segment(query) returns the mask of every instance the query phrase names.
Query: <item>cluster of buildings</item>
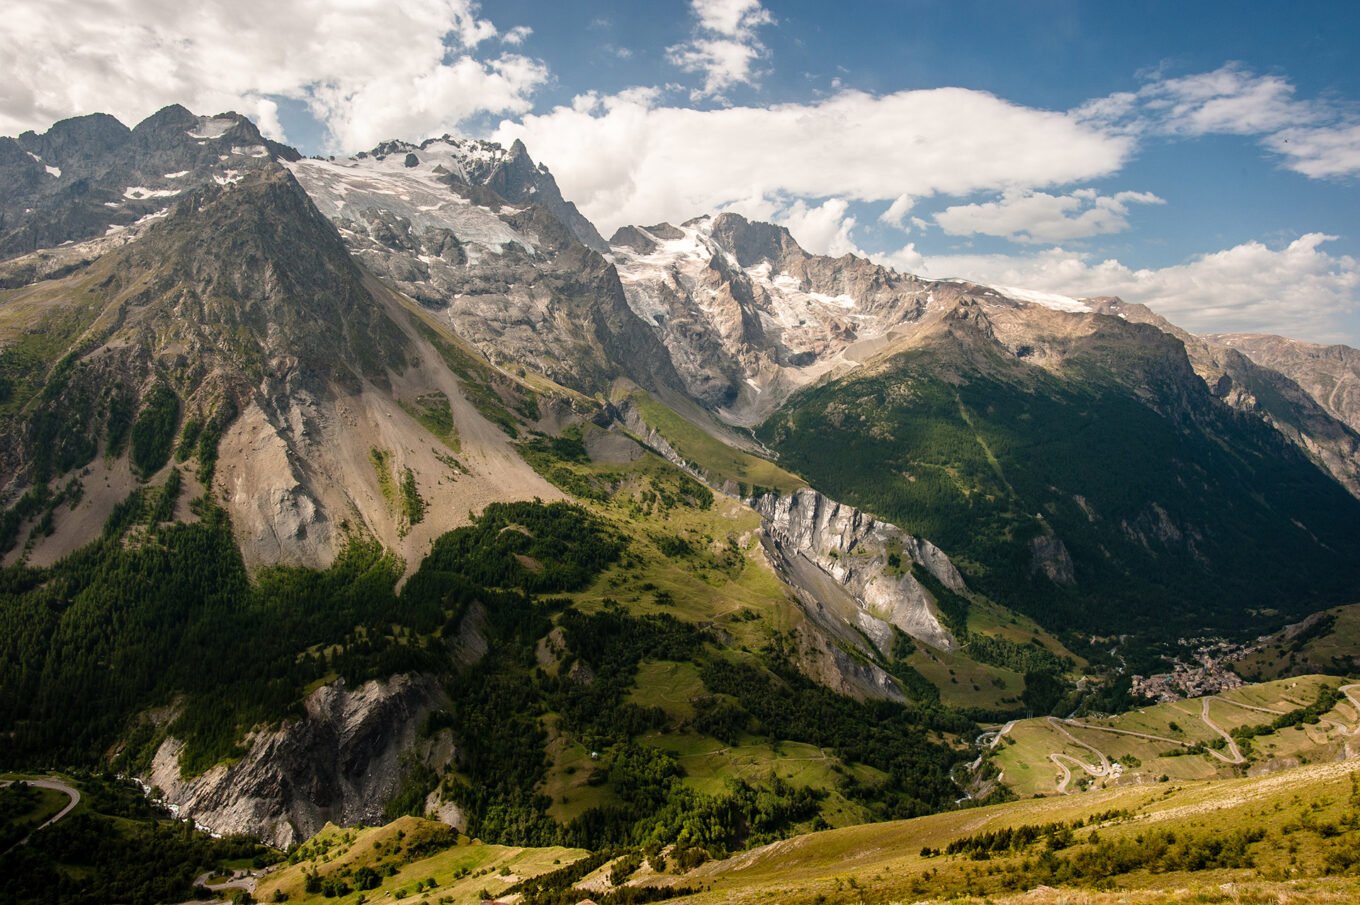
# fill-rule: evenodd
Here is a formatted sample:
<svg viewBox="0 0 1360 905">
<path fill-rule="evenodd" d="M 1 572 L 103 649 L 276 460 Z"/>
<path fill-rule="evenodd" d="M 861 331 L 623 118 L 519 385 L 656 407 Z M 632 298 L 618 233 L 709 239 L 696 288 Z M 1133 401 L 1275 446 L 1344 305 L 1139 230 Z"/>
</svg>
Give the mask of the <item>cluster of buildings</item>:
<svg viewBox="0 0 1360 905">
<path fill-rule="evenodd" d="M 1147 676 L 1133 675 L 1131 688 L 1132 694 L 1160 702 L 1164 702 L 1213 694 L 1244 685 L 1244 680 L 1232 670 L 1229 664 L 1242 656 L 1248 651 L 1247 647 L 1217 638 L 1197 638 L 1183 643 L 1192 648 L 1188 660 L 1177 658 L 1171 672 Z"/>
</svg>

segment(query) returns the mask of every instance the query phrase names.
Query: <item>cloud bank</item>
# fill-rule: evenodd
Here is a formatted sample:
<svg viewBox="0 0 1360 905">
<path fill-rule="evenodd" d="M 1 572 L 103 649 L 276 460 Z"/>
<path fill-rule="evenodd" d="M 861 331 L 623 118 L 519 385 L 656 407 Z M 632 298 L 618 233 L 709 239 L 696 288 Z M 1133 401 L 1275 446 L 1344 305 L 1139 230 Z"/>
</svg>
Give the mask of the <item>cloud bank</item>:
<svg viewBox="0 0 1360 905">
<path fill-rule="evenodd" d="M 1065 196 L 1029 191 L 1007 191 L 998 201 L 949 207 L 934 216 L 935 221 L 947 234 L 956 236 L 985 235 L 1007 238 L 1022 243 L 1059 243 L 1067 240 L 1121 232 L 1128 228 L 1128 204 L 1165 204 L 1164 200 L 1153 194 L 1128 191 L 1104 197 L 1092 189 L 1079 189 Z"/>
</svg>

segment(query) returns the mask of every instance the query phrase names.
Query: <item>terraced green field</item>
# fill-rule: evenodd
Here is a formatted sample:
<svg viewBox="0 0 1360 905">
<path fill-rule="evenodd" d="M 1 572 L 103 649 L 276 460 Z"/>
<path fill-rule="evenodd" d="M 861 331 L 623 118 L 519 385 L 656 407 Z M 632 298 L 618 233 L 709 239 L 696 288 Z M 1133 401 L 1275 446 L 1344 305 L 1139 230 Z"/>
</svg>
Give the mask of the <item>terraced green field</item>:
<svg viewBox="0 0 1360 905">
<path fill-rule="evenodd" d="M 1360 686 L 1348 685 L 1351 698 L 1343 697 L 1318 718 L 1245 739 L 1239 737 L 1244 730 L 1263 726 L 1317 701 L 1320 693 L 1345 685 L 1344 680 L 1326 676 L 1304 676 L 1234 689 L 1209 697 L 1151 705 L 1113 717 L 1067 720 L 1041 718 L 1018 721 L 1008 726 L 988 753 L 1005 786 L 1020 797 L 1077 791 L 1081 788 L 1223 778 L 1287 766 L 1321 762 L 1360 753 L 1360 713 L 1353 698 L 1360 697 Z"/>
</svg>

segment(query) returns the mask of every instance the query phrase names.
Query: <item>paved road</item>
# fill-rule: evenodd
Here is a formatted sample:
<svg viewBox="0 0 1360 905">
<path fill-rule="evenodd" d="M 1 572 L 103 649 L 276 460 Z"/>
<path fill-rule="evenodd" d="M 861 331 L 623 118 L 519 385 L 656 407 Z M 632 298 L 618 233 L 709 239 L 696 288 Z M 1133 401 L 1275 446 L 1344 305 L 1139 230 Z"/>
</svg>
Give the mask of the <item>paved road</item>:
<svg viewBox="0 0 1360 905">
<path fill-rule="evenodd" d="M 27 843 L 33 834 L 59 821 L 69 814 L 79 803 L 81 799 L 80 792 L 75 788 L 56 779 L 47 778 L 45 779 L 24 780 L 29 786 L 57 791 L 67 795 L 69 799 L 68 803 L 59 812 L 29 833 L 13 847 Z M 6 786 L 12 784 L 11 781 L 2 781 L 0 785 Z"/>
<path fill-rule="evenodd" d="M 1343 686 L 1339 689 L 1346 697 L 1356 710 L 1360 717 L 1360 683 Z M 1352 740 L 1344 744 L 1345 753 L 1349 756 L 1356 756 L 1353 747 L 1360 738 L 1360 719 L 1355 728 L 1349 730 Z"/>
<path fill-rule="evenodd" d="M 1342 686 L 1339 690 L 1348 698 L 1352 705 L 1356 708 L 1358 713 L 1360 713 L 1360 684 L 1352 684 L 1350 685 Z M 1360 733 L 1360 724 L 1358 724 L 1356 732 Z"/>
<path fill-rule="evenodd" d="M 202 886 L 213 892 L 221 894 L 219 901 L 224 901 L 236 890 L 243 890 L 253 893 L 257 883 L 257 878 L 254 872 L 250 871 L 239 870 L 232 872 L 231 877 L 222 882 L 211 884 L 207 882 L 214 874 L 214 872 L 207 872 L 200 875 L 194 880 L 195 886 Z M 204 903 L 204 905 L 211 905 L 211 903 Z"/>
<path fill-rule="evenodd" d="M 1056 789 L 1061 793 L 1067 793 L 1072 774 L 1067 764 L 1075 766 L 1094 777 L 1109 776 L 1112 767 L 1107 757 L 1096 748 L 1075 738 L 1064 728 L 1064 724 L 1082 729 L 1124 735 L 1172 744 L 1182 747 L 1191 747 L 1191 743 L 1183 740 L 1134 731 L 1094 725 L 1071 719 L 1048 718 L 1050 725 L 1069 740 L 1097 754 L 1101 760 L 1100 765 L 1092 765 L 1065 754 L 1050 753 L 1049 758 L 1061 772 Z M 1240 765 L 1246 761 L 1233 737 L 1211 720 L 1210 713 L 1210 702 L 1216 700 L 1223 704 L 1278 716 L 1285 712 L 1242 703 L 1211 695 L 1201 699 L 1201 720 L 1226 742 L 1227 754 L 1207 747 L 1205 753 L 1227 764 Z M 1360 713 L 1360 683 L 1344 686 L 1339 689 Z M 1353 729 L 1335 721 L 1323 720 L 1344 732 L 1360 739 L 1360 723 Z"/>
<path fill-rule="evenodd" d="M 1210 714 L 1210 702 L 1216 698 L 1212 696 L 1207 696 L 1202 699 L 1201 717 L 1203 722 L 1213 731 L 1223 738 L 1231 755 L 1230 763 L 1240 765 L 1246 760 L 1232 736 L 1226 731 L 1211 721 Z M 1208 748 L 1208 752 L 1214 752 L 1213 748 Z"/>
<path fill-rule="evenodd" d="M 1100 764 L 1092 765 L 1072 756 L 1055 752 L 1049 754 L 1049 759 L 1062 773 L 1057 785 L 1057 791 L 1067 795 L 1069 783 L 1072 777 L 1071 771 L 1067 765 L 1069 763 L 1078 767 L 1093 777 L 1112 776 L 1113 769 L 1108 757 L 1097 748 L 1076 738 L 1064 727 L 1063 723 L 1079 726 L 1084 725 L 1072 720 L 1060 720 L 1055 717 L 1047 717 L 1051 727 L 1073 744 L 1091 751 L 1099 758 Z"/>
</svg>

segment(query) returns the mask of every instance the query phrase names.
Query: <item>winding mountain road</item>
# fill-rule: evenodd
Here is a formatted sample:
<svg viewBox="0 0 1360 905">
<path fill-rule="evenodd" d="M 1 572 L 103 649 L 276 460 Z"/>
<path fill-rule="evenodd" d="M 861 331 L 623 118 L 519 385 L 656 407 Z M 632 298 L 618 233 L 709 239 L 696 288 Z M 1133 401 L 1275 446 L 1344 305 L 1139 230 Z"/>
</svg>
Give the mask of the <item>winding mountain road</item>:
<svg viewBox="0 0 1360 905">
<path fill-rule="evenodd" d="M 1091 745 L 1078 739 L 1067 730 L 1067 726 L 1088 730 L 1130 736 L 1191 749 L 1195 744 L 1184 740 L 1135 731 L 1095 725 L 1068 718 L 1047 717 L 1050 726 L 1071 742 L 1096 754 L 1100 759 L 1100 764 L 1090 764 L 1070 755 L 1052 751 L 1048 758 L 1060 771 L 1057 783 L 1057 792 L 1066 795 L 1073 775 L 1071 767 L 1075 767 L 1096 778 L 1116 775 L 1107 756 Z M 1225 741 L 1227 753 L 1206 747 L 1204 752 L 1228 765 L 1242 765 L 1246 759 L 1231 734 L 1212 721 L 1210 710 L 1211 702 L 1215 700 L 1226 705 L 1276 716 L 1284 715 L 1283 711 L 1242 703 L 1211 695 L 1201 698 L 1201 719 L 1209 729 Z M 1360 715 L 1360 683 L 1342 686 L 1339 690 Z M 1360 738 L 1360 722 L 1354 728 L 1334 720 L 1321 720 L 1353 738 Z"/>
<path fill-rule="evenodd" d="M 1339 690 L 1345 695 L 1357 712 L 1360 717 L 1360 683 L 1343 686 Z M 1360 725 L 1359 723 L 1353 733 L 1360 733 Z"/>
<path fill-rule="evenodd" d="M 1065 728 L 1064 723 L 1082 726 L 1074 720 L 1062 720 L 1049 716 L 1047 720 L 1053 729 L 1066 738 L 1073 744 L 1086 749 L 1095 754 L 1101 762 L 1097 765 L 1092 765 L 1070 755 L 1054 752 L 1049 754 L 1049 759 L 1059 770 L 1061 774 L 1057 784 L 1058 791 L 1063 794 L 1067 794 L 1072 775 L 1069 763 L 1096 778 L 1113 775 L 1113 768 L 1107 756 L 1097 748 L 1076 738 Z"/>
<path fill-rule="evenodd" d="M 69 799 L 68 803 L 57 813 L 33 830 L 10 849 L 15 848 L 28 842 L 34 834 L 66 817 L 81 801 L 80 792 L 76 788 L 58 780 L 50 778 L 24 780 L 30 787 L 41 788 L 60 792 L 66 795 Z M 10 786 L 14 781 L 6 781 L 0 782 L 0 786 Z"/>
<path fill-rule="evenodd" d="M 200 875 L 194 881 L 194 886 L 201 886 L 218 895 L 217 901 L 225 902 L 237 890 L 243 890 L 249 893 L 253 893 L 259 880 L 253 871 L 238 870 L 231 873 L 230 877 L 218 883 L 210 883 L 209 880 L 214 876 L 214 872 L 207 872 Z M 203 905 L 214 905 L 211 901 Z"/>
<path fill-rule="evenodd" d="M 1210 717 L 1210 704 L 1215 698 L 1211 696 L 1202 697 L 1201 719 L 1208 727 L 1223 739 L 1230 754 L 1230 759 L 1222 757 L 1213 748 L 1205 749 L 1210 753 L 1217 755 L 1221 760 L 1234 765 L 1245 763 L 1246 759 L 1235 741 L 1230 734 L 1212 721 Z"/>
</svg>

